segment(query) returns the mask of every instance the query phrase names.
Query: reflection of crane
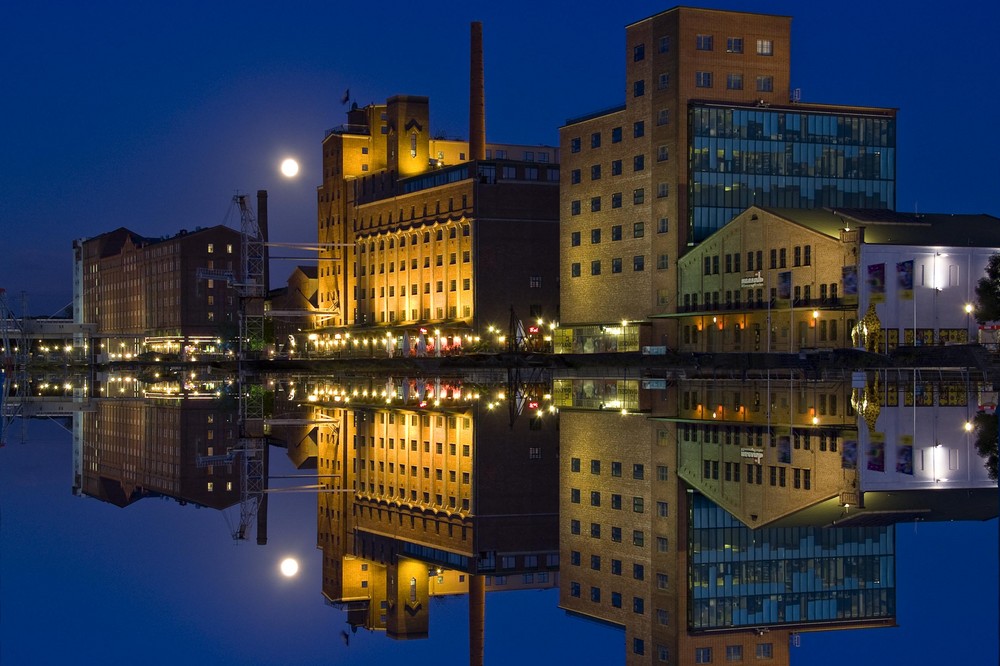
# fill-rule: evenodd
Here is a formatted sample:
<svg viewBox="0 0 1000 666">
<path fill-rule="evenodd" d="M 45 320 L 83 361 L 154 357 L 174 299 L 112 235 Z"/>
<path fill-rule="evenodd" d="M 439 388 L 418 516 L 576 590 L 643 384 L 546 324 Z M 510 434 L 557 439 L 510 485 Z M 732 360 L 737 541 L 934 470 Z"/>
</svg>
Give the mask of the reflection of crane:
<svg viewBox="0 0 1000 666">
<path fill-rule="evenodd" d="M 28 344 L 22 324 L 14 315 L 8 303 L 5 289 L 0 288 L 0 358 L 0 446 L 5 445 L 8 429 L 20 412 L 23 403 L 17 396 L 27 390 L 26 365 Z M 11 333 L 17 333 L 12 344 Z"/>
</svg>

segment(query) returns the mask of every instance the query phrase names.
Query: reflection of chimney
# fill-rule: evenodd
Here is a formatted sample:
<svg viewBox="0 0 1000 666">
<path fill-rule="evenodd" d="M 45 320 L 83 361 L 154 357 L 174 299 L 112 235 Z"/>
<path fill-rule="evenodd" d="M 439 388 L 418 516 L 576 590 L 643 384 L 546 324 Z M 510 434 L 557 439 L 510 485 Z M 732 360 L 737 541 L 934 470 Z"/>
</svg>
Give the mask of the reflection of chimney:
<svg viewBox="0 0 1000 666">
<path fill-rule="evenodd" d="M 269 239 L 267 201 L 267 190 L 257 190 L 257 220 L 263 246 L 263 273 L 262 277 L 263 283 L 263 292 L 266 299 L 270 289 L 269 276 L 269 252 L 267 246 Z"/>
<path fill-rule="evenodd" d="M 471 24 L 470 96 L 469 133 L 469 151 L 471 160 L 485 160 L 485 148 L 486 142 L 485 133 L 484 71 L 482 37 L 482 23 L 477 21 Z"/>
<path fill-rule="evenodd" d="M 469 660 L 470 666 L 482 666 L 484 662 L 485 633 L 485 577 L 481 575 L 470 575 L 469 580 L 469 628 L 470 656 Z"/>
</svg>

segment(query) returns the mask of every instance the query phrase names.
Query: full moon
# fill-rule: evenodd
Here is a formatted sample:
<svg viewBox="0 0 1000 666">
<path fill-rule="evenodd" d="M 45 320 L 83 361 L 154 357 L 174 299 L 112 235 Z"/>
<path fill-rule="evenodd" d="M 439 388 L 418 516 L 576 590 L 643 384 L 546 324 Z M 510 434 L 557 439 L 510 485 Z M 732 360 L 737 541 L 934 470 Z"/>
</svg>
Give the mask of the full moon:
<svg viewBox="0 0 1000 666">
<path fill-rule="evenodd" d="M 295 159 L 287 158 L 281 162 L 280 168 L 283 176 L 290 178 L 295 177 L 299 171 L 299 164 Z"/>
<path fill-rule="evenodd" d="M 298 562 L 292 558 L 285 558 L 280 564 L 281 573 L 286 577 L 292 577 L 297 574 L 299 567 Z"/>
</svg>

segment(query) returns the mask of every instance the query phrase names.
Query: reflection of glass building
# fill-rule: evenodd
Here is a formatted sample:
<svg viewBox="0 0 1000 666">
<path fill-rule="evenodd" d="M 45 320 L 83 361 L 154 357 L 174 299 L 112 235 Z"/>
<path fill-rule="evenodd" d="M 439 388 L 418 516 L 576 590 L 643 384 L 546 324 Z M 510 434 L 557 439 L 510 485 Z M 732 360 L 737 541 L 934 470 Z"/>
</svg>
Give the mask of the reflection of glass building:
<svg viewBox="0 0 1000 666">
<path fill-rule="evenodd" d="M 690 506 L 689 575 L 689 627 L 692 632 L 808 623 L 867 622 L 892 625 L 895 613 L 895 588 L 894 527 L 890 526 L 832 528 L 814 527 L 749 529 L 731 515 L 700 494 L 692 493 Z"/>
<path fill-rule="evenodd" d="M 690 183 L 690 241 L 701 242 L 751 205 L 785 208 L 895 208 L 895 120 L 893 110 L 850 110 L 810 105 L 741 107 L 728 104 L 696 103 L 689 111 L 691 144 Z"/>
</svg>

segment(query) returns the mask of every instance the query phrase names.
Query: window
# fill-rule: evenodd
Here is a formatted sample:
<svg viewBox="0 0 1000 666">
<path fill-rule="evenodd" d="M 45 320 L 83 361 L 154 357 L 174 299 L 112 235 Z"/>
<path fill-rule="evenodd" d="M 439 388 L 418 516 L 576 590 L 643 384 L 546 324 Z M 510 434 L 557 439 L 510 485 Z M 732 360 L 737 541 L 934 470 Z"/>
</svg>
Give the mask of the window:
<svg viewBox="0 0 1000 666">
<path fill-rule="evenodd" d="M 581 235 L 579 231 L 575 231 L 571 233 L 571 246 L 575 247 L 580 245 L 581 241 Z"/>
<path fill-rule="evenodd" d="M 611 241 L 620 241 L 622 238 L 622 225 L 613 225 L 611 229 Z"/>
<path fill-rule="evenodd" d="M 756 646 L 756 657 L 759 659 L 769 659 L 773 658 L 773 643 L 758 643 Z"/>
<path fill-rule="evenodd" d="M 642 238 L 644 235 L 644 222 L 636 222 L 633 226 L 633 236 L 636 238 Z"/>
<path fill-rule="evenodd" d="M 633 97 L 639 97 L 644 95 L 644 80 L 638 80 L 633 83 Z"/>
<path fill-rule="evenodd" d="M 668 183 L 662 182 L 658 183 L 657 190 L 657 198 L 664 198 L 669 196 L 669 187 Z"/>
<path fill-rule="evenodd" d="M 727 53 L 743 53 L 743 38 L 729 37 L 727 40 Z"/>
<path fill-rule="evenodd" d="M 580 504 L 580 490 L 572 487 L 570 501 L 573 503 Z"/>
<path fill-rule="evenodd" d="M 571 215 L 575 216 L 580 214 L 581 210 L 581 203 L 578 199 L 571 202 Z"/>
<path fill-rule="evenodd" d="M 599 180 L 601 177 L 601 167 L 599 164 L 591 166 L 591 180 Z"/>
<path fill-rule="evenodd" d="M 633 638 L 633 652 L 638 655 L 644 655 L 644 640 L 636 637 L 637 638 Z"/>
<path fill-rule="evenodd" d="M 611 508 L 615 510 L 621 510 L 621 494 L 611 494 Z"/>
<path fill-rule="evenodd" d="M 669 52 L 670 48 L 670 40 L 669 36 L 661 36 L 658 41 L 658 53 L 665 53 Z"/>
<path fill-rule="evenodd" d="M 580 598 L 581 594 L 581 588 L 580 583 L 576 582 L 570 582 L 570 593 L 572 597 Z"/>
<path fill-rule="evenodd" d="M 611 164 L 611 172 L 612 176 L 622 175 L 622 160 L 614 160 Z"/>
<path fill-rule="evenodd" d="M 757 47 L 757 54 L 764 56 L 773 56 L 773 41 L 766 39 L 758 39 L 756 43 Z"/>
<path fill-rule="evenodd" d="M 571 277 L 580 277 L 581 273 L 581 264 L 577 262 L 571 264 Z"/>
<path fill-rule="evenodd" d="M 666 90 L 669 86 L 669 73 L 661 73 L 658 77 L 657 84 L 657 88 L 660 90 Z"/>
<path fill-rule="evenodd" d="M 657 233 L 666 233 L 669 231 L 669 227 L 668 218 L 664 217 L 658 220 L 657 229 Z"/>
<path fill-rule="evenodd" d="M 638 272 L 644 271 L 644 255 L 635 255 L 633 258 L 633 271 Z"/>
<path fill-rule="evenodd" d="M 611 269 L 612 273 L 621 273 L 622 269 L 622 258 L 614 258 L 610 261 L 612 262 L 612 267 Z"/>
<path fill-rule="evenodd" d="M 612 193 L 612 208 L 620 208 L 622 205 L 622 195 L 619 191 L 619 193 Z"/>
<path fill-rule="evenodd" d="M 644 58 L 644 44 L 637 44 L 633 49 L 633 61 L 636 62 L 642 61 Z"/>
<path fill-rule="evenodd" d="M 657 270 L 663 270 L 668 269 L 668 254 L 659 254 L 657 257 L 657 262 L 656 266 Z"/>
<path fill-rule="evenodd" d="M 571 472 L 580 472 L 581 467 L 581 463 L 580 458 L 574 458 L 571 458 Z"/>
<path fill-rule="evenodd" d="M 695 649 L 695 664 L 712 663 L 712 649 L 709 647 L 699 647 Z"/>
<path fill-rule="evenodd" d="M 743 650 L 741 645 L 728 645 L 726 648 L 726 662 L 740 662 L 743 658 Z"/>
<path fill-rule="evenodd" d="M 803 265 L 807 266 L 811 265 L 811 245 L 805 245 L 804 248 L 804 252 Z"/>
<path fill-rule="evenodd" d="M 591 587 L 591 592 L 590 594 L 592 602 L 600 602 L 601 596 L 601 591 L 599 587 Z"/>
<path fill-rule="evenodd" d="M 613 461 L 611 464 L 611 477 L 621 477 L 622 473 L 622 462 Z"/>
<path fill-rule="evenodd" d="M 713 50 L 713 36 L 711 35 L 698 34 L 696 37 L 696 46 L 697 50 L 704 50 L 709 51 Z"/>
<path fill-rule="evenodd" d="M 743 78 L 742 74 L 731 74 L 733 73 L 727 75 L 727 90 L 743 90 Z"/>
<path fill-rule="evenodd" d="M 601 469 L 601 464 L 600 460 L 593 459 L 595 460 L 591 460 L 591 474 L 600 475 Z"/>
<path fill-rule="evenodd" d="M 601 197 L 597 196 L 591 198 L 591 212 L 599 212 L 601 209 Z"/>
<path fill-rule="evenodd" d="M 637 614 L 644 614 L 644 599 L 640 597 L 634 597 L 633 602 L 633 612 Z"/>
<path fill-rule="evenodd" d="M 622 540 L 621 532 L 621 528 L 619 527 L 612 526 L 611 531 L 611 540 L 616 543 L 620 543 Z M 619 498 L 620 501 L 620 495 Z"/>
<path fill-rule="evenodd" d="M 600 571 L 601 567 L 601 559 L 600 555 L 591 555 L 591 569 L 593 570 Z"/>
<path fill-rule="evenodd" d="M 779 253 L 779 268 L 787 268 L 787 248 L 780 248 Z"/>
<path fill-rule="evenodd" d="M 640 547 L 644 547 L 644 533 L 638 529 L 633 532 L 633 545 Z"/>
<path fill-rule="evenodd" d="M 644 170 L 644 155 L 635 155 L 633 162 L 633 170 L 638 172 Z"/>
<path fill-rule="evenodd" d="M 572 138 L 570 143 L 571 151 L 572 153 L 576 153 L 580 152 L 581 148 L 581 140 L 578 136 L 577 138 Z"/>
<path fill-rule="evenodd" d="M 570 528 L 571 534 L 578 535 L 580 534 L 580 521 L 575 519 L 571 521 Z"/>
<path fill-rule="evenodd" d="M 611 599 L 611 605 L 616 608 L 621 608 L 622 604 L 622 598 L 620 592 L 612 592 Z"/>
<path fill-rule="evenodd" d="M 644 203 L 644 188 L 636 188 L 633 193 L 633 201 L 634 205 L 640 205 Z"/>
<path fill-rule="evenodd" d="M 591 262 L 591 275 L 601 275 L 601 260 L 595 260 Z"/>
<path fill-rule="evenodd" d="M 601 527 L 599 523 L 591 523 L 591 530 L 590 534 L 592 538 L 600 538 L 601 534 Z"/>
<path fill-rule="evenodd" d="M 633 479 L 640 480 L 644 478 L 644 464 L 633 464 Z"/>
<path fill-rule="evenodd" d="M 696 87 L 703 88 L 712 88 L 712 72 L 698 71 L 696 73 Z"/>
<path fill-rule="evenodd" d="M 599 244 L 601 241 L 601 230 L 598 228 L 596 228 L 591 230 L 591 244 Z"/>
<path fill-rule="evenodd" d="M 669 120 L 669 109 L 659 109 L 657 116 L 657 125 L 662 126 L 668 124 Z"/>
<path fill-rule="evenodd" d="M 657 150 L 657 161 L 669 161 L 669 151 L 668 146 L 664 145 L 660 145 Z"/>
<path fill-rule="evenodd" d="M 596 132 L 591 134 L 591 148 L 599 148 L 601 144 L 601 136 L 600 132 Z"/>
<path fill-rule="evenodd" d="M 633 134 L 634 138 L 641 138 L 644 134 L 644 121 L 635 121 L 633 128 Z"/>
<path fill-rule="evenodd" d="M 612 143 L 618 143 L 622 141 L 622 127 L 616 127 L 612 129 Z"/>
<path fill-rule="evenodd" d="M 581 173 L 580 169 L 573 169 L 570 173 L 571 184 L 579 184 L 581 181 Z"/>
<path fill-rule="evenodd" d="M 664 501 L 656 501 L 657 511 L 657 515 L 662 518 L 668 517 L 668 503 Z"/>
<path fill-rule="evenodd" d="M 773 76 L 758 76 L 756 79 L 757 92 L 773 92 Z"/>
</svg>

